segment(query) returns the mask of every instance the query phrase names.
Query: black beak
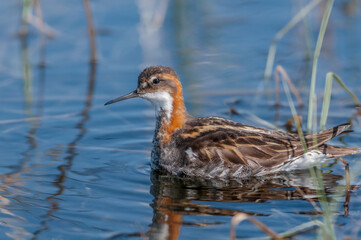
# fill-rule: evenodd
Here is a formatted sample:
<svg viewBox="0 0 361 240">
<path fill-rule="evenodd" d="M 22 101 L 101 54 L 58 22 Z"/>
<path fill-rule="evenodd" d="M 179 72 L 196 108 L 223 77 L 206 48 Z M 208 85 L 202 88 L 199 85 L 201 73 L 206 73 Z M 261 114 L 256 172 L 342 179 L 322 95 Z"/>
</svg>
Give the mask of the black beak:
<svg viewBox="0 0 361 240">
<path fill-rule="evenodd" d="M 120 97 L 116 98 L 105 103 L 104 105 L 107 105 L 120 101 L 132 98 L 139 97 L 139 93 L 138 95 L 137 90 L 136 90 L 132 92 Z"/>
</svg>

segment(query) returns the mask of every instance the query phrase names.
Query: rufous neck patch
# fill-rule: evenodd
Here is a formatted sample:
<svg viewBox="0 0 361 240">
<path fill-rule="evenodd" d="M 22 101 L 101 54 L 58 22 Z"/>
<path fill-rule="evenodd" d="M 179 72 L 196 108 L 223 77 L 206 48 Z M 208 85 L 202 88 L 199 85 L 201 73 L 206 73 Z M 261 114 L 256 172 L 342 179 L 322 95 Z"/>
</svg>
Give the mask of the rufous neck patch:
<svg viewBox="0 0 361 240">
<path fill-rule="evenodd" d="M 178 79 L 174 76 L 170 75 L 167 74 L 167 79 L 175 78 L 173 79 L 172 79 L 176 85 L 176 92 L 172 95 L 173 99 L 173 109 L 169 120 L 162 123 L 161 130 L 163 134 L 162 133 L 161 144 L 163 144 L 168 143 L 171 139 L 173 133 L 183 125 L 186 120 L 186 111 L 183 98 L 182 92 L 182 88 L 181 84 Z"/>
</svg>

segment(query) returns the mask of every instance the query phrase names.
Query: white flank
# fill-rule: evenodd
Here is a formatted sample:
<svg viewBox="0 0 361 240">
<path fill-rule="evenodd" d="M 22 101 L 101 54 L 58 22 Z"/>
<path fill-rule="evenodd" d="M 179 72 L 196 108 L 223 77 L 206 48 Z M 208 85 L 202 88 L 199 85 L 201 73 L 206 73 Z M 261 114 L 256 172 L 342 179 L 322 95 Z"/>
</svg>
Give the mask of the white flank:
<svg viewBox="0 0 361 240">
<path fill-rule="evenodd" d="M 143 98 L 150 101 L 155 107 L 156 109 L 157 115 L 159 115 L 163 112 L 165 113 L 168 119 L 170 119 L 173 108 L 173 99 L 168 92 L 163 91 L 161 92 L 147 93 L 141 96 Z"/>
<path fill-rule="evenodd" d="M 271 172 L 282 171 L 290 171 L 298 169 L 308 169 L 309 167 L 316 166 L 330 159 L 330 156 L 326 155 L 321 152 L 316 150 L 312 150 L 312 151 L 306 153 L 301 156 L 296 158 L 290 159 L 283 164 L 272 168 Z"/>
</svg>

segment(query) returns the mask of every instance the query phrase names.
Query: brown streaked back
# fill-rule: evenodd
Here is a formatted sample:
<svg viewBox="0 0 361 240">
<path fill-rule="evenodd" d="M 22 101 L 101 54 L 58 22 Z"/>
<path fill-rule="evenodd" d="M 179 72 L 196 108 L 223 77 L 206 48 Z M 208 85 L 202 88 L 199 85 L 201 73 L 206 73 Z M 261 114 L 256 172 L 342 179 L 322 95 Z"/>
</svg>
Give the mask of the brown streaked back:
<svg viewBox="0 0 361 240">
<path fill-rule="evenodd" d="M 206 161 L 213 162 L 221 159 L 228 165 L 232 166 L 236 164 L 241 164 L 253 166 L 260 166 L 270 168 L 278 165 L 292 158 L 300 156 L 304 153 L 301 142 L 298 136 L 294 134 L 290 134 L 285 132 L 254 127 L 215 117 L 197 118 L 187 121 L 179 135 L 181 146 L 184 150 L 191 148 L 194 154 L 198 157 L 200 161 Z M 318 147 L 321 151 L 325 150 L 325 153 L 331 153 L 337 151 L 337 156 L 341 156 L 360 152 L 359 149 L 331 147 L 323 143 L 343 132 L 351 125 L 347 124 L 343 124 L 313 135 L 305 135 L 305 139 L 309 151 Z M 346 154 L 341 154 L 343 149 Z M 317 142 L 313 141 L 316 136 Z"/>
</svg>

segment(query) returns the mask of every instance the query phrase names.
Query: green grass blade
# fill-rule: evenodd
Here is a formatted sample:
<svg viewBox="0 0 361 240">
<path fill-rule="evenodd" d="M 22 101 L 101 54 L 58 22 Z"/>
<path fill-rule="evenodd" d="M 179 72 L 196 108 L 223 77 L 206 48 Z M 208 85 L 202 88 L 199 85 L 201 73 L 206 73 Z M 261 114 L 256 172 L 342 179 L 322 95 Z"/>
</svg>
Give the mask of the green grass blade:
<svg viewBox="0 0 361 240">
<path fill-rule="evenodd" d="M 325 239 L 335 239 L 335 234 L 334 229 L 332 223 L 332 213 L 330 209 L 330 204 L 328 203 L 324 186 L 322 174 L 321 170 L 318 168 L 316 169 L 310 166 L 310 171 L 312 178 L 314 184 L 316 189 L 320 204 L 323 211 L 324 224 L 321 232 Z M 294 118 L 297 117 L 297 113 L 287 84 L 282 76 L 282 84 L 286 94 L 291 111 Z M 299 137 L 301 142 L 305 153 L 308 150 L 302 129 L 298 121 L 295 121 Z"/>
<path fill-rule="evenodd" d="M 31 14 L 33 4 L 33 0 L 23 0 L 22 17 L 23 21 L 26 22 L 29 18 L 29 17 Z"/>
<path fill-rule="evenodd" d="M 329 110 L 331 96 L 332 84 L 332 73 L 328 72 L 326 76 L 326 83 L 324 93 L 323 103 L 321 117 L 320 122 L 320 126 L 323 131 L 325 129 L 325 125 L 326 123 Z"/>
<path fill-rule="evenodd" d="M 361 107 L 360 102 L 356 96 L 349 90 L 340 78 L 339 76 L 334 73 L 332 73 L 332 76 L 338 83 L 351 97 L 355 103 L 355 104 L 358 108 L 360 105 Z"/>
<path fill-rule="evenodd" d="M 322 110 L 320 122 L 321 129 L 324 130 L 328 115 L 331 97 L 332 85 L 333 79 L 335 79 L 338 84 L 348 93 L 355 103 L 356 106 L 360 106 L 360 102 L 356 96 L 356 95 L 351 92 L 343 82 L 339 76 L 334 73 L 330 72 L 326 74 L 326 83 L 324 92 L 324 96 Z"/>
<path fill-rule="evenodd" d="M 324 37 L 328 22 L 332 9 L 334 2 L 334 0 L 328 0 L 321 24 L 321 25 L 317 41 L 313 59 L 312 73 L 311 78 L 311 82 L 309 100 L 308 118 L 307 125 L 307 132 L 310 132 L 312 128 L 313 112 L 315 96 L 315 92 L 316 78 L 317 72 L 318 58 L 321 50 Z"/>
</svg>

